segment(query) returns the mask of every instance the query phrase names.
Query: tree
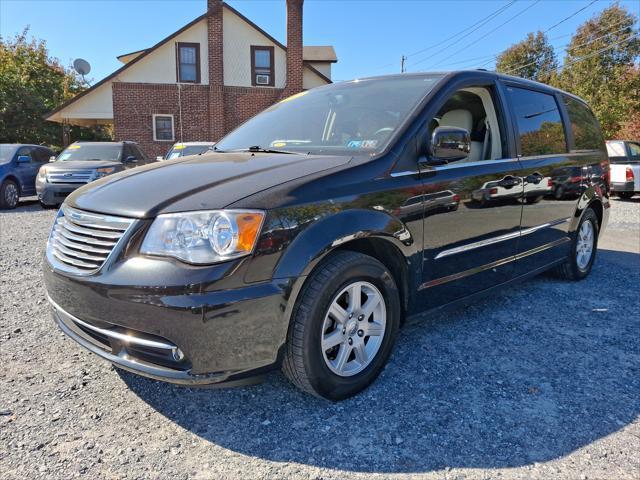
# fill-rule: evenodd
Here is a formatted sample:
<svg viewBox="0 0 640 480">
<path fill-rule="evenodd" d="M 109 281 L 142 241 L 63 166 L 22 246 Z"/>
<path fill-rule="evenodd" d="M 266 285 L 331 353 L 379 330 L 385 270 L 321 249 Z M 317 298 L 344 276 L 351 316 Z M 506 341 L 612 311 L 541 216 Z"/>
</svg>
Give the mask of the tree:
<svg viewBox="0 0 640 480">
<path fill-rule="evenodd" d="M 581 97 L 589 103 L 598 118 L 607 139 L 625 135 L 640 131 L 640 71 L 638 65 L 640 50 L 640 39 L 634 26 L 637 20 L 636 16 L 617 4 L 614 4 L 580 26 L 572 38 L 567 48 L 563 66 L 558 81 L 560 87 Z"/>
<path fill-rule="evenodd" d="M 498 72 L 510 74 L 545 83 L 551 83 L 557 67 L 557 62 L 555 53 L 553 48 L 549 43 L 547 37 L 542 32 L 538 31 L 537 33 L 529 33 L 525 39 L 520 42 L 513 45 L 499 55 L 496 64 L 496 69 Z"/>
<path fill-rule="evenodd" d="M 33 39 L 27 40 L 28 27 L 23 32 L 5 41 L 0 35 L 0 143 L 24 143 L 47 144 L 54 147 L 60 146 L 62 141 L 62 126 L 43 119 L 45 114 L 79 93 L 85 88 L 77 75 L 70 70 L 63 67 L 57 59 L 50 57 L 44 41 Z M 108 132 L 101 128 L 93 129 L 73 127 L 71 132 L 72 138 L 95 139 L 108 139 Z"/>
</svg>

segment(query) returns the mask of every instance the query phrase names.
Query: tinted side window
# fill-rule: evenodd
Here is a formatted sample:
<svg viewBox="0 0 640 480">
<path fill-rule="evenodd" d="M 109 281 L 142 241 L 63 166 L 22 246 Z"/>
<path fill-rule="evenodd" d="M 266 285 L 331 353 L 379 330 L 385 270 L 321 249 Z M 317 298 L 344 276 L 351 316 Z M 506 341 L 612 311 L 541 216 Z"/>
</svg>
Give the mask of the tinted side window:
<svg viewBox="0 0 640 480">
<path fill-rule="evenodd" d="M 595 117 L 588 107 L 581 102 L 569 97 L 564 97 L 564 100 L 570 120 L 572 133 L 574 138 L 574 150 L 585 150 L 600 149 L 604 150 L 604 140 L 598 123 Z"/>
<path fill-rule="evenodd" d="M 630 142 L 627 145 L 628 147 L 631 159 L 635 160 L 639 160 L 640 158 L 640 143 Z"/>
<path fill-rule="evenodd" d="M 39 163 L 43 163 L 48 162 L 50 157 L 53 156 L 53 152 L 43 148 L 35 148 L 33 152 L 33 156 L 32 161 L 35 161 Z"/>
<path fill-rule="evenodd" d="M 520 137 L 521 151 L 521 156 L 528 156 L 567 153 L 566 140 L 560 113 L 554 96 L 521 88 L 509 87 L 507 89 L 512 107 L 515 113 L 518 132 Z"/>
</svg>

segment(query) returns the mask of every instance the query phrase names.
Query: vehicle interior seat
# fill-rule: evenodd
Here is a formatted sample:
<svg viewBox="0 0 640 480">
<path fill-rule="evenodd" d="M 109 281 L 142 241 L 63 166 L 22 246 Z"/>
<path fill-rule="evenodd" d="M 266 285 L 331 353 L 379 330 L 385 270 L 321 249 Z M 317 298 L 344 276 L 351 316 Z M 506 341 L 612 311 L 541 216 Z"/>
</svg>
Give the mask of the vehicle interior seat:
<svg viewBox="0 0 640 480">
<path fill-rule="evenodd" d="M 466 130 L 471 134 L 473 131 L 473 117 L 470 111 L 462 109 L 453 109 L 455 110 L 450 110 L 443 114 L 439 123 L 440 126 L 446 126 L 462 128 Z M 477 161 L 483 158 L 484 142 L 471 141 L 471 146 L 470 153 L 466 160 L 467 161 Z"/>
</svg>

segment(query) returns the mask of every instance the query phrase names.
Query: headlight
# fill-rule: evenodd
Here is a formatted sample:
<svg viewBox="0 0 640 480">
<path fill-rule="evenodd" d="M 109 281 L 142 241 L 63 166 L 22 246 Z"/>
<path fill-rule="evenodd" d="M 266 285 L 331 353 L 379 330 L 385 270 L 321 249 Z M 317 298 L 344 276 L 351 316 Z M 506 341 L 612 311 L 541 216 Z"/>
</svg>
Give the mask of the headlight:
<svg viewBox="0 0 640 480">
<path fill-rule="evenodd" d="M 146 235 L 141 248 L 141 253 L 146 254 L 173 257 L 188 263 L 197 264 L 211 264 L 248 255 L 253 251 L 264 217 L 264 212 L 237 210 L 217 210 L 158 215 Z"/>
<path fill-rule="evenodd" d="M 37 179 L 41 181 L 45 181 L 46 177 L 47 170 L 44 166 L 40 168 L 38 172 Z"/>
<path fill-rule="evenodd" d="M 105 176 L 114 172 L 115 168 L 116 167 L 105 167 L 103 168 L 99 168 L 95 170 L 94 175 L 94 180 L 97 179 L 101 178 Z"/>
</svg>

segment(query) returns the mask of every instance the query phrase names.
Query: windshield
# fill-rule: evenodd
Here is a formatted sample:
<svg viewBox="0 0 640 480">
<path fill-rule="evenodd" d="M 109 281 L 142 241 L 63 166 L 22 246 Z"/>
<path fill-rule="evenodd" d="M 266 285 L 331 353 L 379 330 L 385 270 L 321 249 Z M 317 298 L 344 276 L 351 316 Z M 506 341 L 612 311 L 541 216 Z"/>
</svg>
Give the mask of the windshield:
<svg viewBox="0 0 640 480">
<path fill-rule="evenodd" d="M 194 155 L 198 155 L 205 152 L 213 146 L 204 145 L 192 146 L 178 145 L 171 148 L 166 157 L 167 160 L 183 156 Z"/>
<path fill-rule="evenodd" d="M 18 146 L 7 144 L 0 144 L 0 165 L 8 163 L 12 160 L 16 150 Z"/>
<path fill-rule="evenodd" d="M 407 75 L 400 77 L 358 80 L 331 85 L 302 92 L 277 103 L 230 133 L 215 146 L 218 151 L 244 150 L 253 147 L 308 153 L 363 153 L 374 154 L 382 151 L 391 137 L 425 96 L 442 77 L 438 75 L 422 76 Z"/>
<path fill-rule="evenodd" d="M 73 144 L 68 147 L 58 156 L 57 161 L 82 161 L 97 160 L 120 161 L 122 149 L 122 145 L 118 144 L 86 144 Z"/>
</svg>

